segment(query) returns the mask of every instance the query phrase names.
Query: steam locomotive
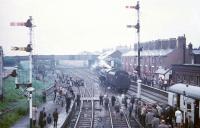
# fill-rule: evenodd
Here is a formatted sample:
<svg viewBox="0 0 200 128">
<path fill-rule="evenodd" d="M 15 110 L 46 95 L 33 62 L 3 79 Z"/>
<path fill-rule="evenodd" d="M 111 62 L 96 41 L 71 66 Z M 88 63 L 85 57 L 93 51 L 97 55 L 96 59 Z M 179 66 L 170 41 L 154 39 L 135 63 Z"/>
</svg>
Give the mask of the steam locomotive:
<svg viewBox="0 0 200 128">
<path fill-rule="evenodd" d="M 107 87 L 111 87 L 111 88 L 116 90 L 117 91 L 122 92 L 123 90 L 123 92 L 128 90 L 130 85 L 130 79 L 129 75 L 126 71 L 115 69 L 111 69 L 109 70 L 101 71 L 101 74 L 100 72 L 99 78 L 102 84 Z"/>
</svg>

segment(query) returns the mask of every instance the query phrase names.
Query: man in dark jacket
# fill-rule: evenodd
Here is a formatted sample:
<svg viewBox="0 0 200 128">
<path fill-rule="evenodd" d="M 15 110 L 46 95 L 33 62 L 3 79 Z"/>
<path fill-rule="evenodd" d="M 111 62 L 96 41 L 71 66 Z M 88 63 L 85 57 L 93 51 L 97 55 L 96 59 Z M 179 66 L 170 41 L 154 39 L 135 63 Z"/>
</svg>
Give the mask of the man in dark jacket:
<svg viewBox="0 0 200 128">
<path fill-rule="evenodd" d="M 133 108 L 133 104 L 130 103 L 129 106 L 128 111 L 129 109 L 129 117 L 130 119 L 132 114 Z"/>
<path fill-rule="evenodd" d="M 58 128 L 57 127 L 58 116 L 57 107 L 53 113 L 54 124 L 54 128 Z"/>
<path fill-rule="evenodd" d="M 66 96 L 66 112 L 67 114 L 70 108 L 71 102 L 71 98 L 68 96 Z"/>
<path fill-rule="evenodd" d="M 135 97 L 133 95 L 130 100 L 130 104 L 131 102 L 132 104 L 133 105 L 135 101 Z"/>
<path fill-rule="evenodd" d="M 103 95 L 101 93 L 99 97 L 100 105 L 103 105 Z"/>
<path fill-rule="evenodd" d="M 115 96 L 112 96 L 111 99 L 112 106 L 115 106 L 115 102 L 116 100 Z"/>
<path fill-rule="evenodd" d="M 41 128 L 44 128 L 46 125 L 46 115 L 45 108 L 44 106 L 42 111 L 40 111 L 39 120 L 39 124 Z"/>
</svg>

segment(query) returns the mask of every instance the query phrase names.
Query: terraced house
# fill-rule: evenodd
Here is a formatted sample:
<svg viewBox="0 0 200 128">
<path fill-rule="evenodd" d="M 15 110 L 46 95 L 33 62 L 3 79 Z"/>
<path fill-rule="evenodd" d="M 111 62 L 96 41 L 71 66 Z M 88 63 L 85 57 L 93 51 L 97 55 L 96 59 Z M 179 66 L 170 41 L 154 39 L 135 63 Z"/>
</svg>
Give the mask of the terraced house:
<svg viewBox="0 0 200 128">
<path fill-rule="evenodd" d="M 156 76 L 157 79 L 162 76 L 165 79 L 169 79 L 169 75 L 171 70 L 171 65 L 174 64 L 183 64 L 187 63 L 192 64 L 190 63 L 194 62 L 194 57 L 192 45 L 190 42 L 188 46 L 186 46 L 186 39 L 185 35 L 183 36 L 179 36 L 178 38 L 162 39 L 146 42 L 140 44 L 140 47 L 142 47 L 141 55 L 140 59 L 141 63 L 140 67 L 141 69 L 141 75 L 144 79 L 145 76 L 148 79 L 152 79 L 152 76 Z M 138 72 L 136 71 L 137 65 L 137 58 L 138 54 L 137 49 L 137 44 L 135 44 L 133 50 L 126 53 L 122 55 L 122 57 L 123 69 L 130 73 L 131 74 L 135 74 Z"/>
</svg>

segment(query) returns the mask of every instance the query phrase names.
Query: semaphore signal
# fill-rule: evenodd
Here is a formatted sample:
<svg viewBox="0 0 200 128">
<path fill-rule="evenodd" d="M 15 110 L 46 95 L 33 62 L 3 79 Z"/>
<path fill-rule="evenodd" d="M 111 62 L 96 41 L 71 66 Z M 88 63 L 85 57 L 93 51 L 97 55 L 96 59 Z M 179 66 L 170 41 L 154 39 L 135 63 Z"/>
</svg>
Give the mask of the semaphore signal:
<svg viewBox="0 0 200 128">
<path fill-rule="evenodd" d="M 17 77 L 17 73 L 16 70 L 13 72 L 12 72 L 11 76 L 15 77 L 16 90 L 17 88 L 18 90 L 20 86 L 23 87 L 25 87 L 25 91 L 29 93 L 28 97 L 29 103 L 29 112 L 30 124 L 30 128 L 32 128 L 32 93 L 34 90 L 34 88 L 32 86 L 32 49 L 33 51 L 32 46 L 32 28 L 36 26 L 33 26 L 32 21 L 32 16 L 30 16 L 28 20 L 25 22 L 12 22 L 11 21 L 10 26 L 23 26 L 28 27 L 30 31 L 29 35 L 30 39 L 29 42 L 30 40 L 29 44 L 25 47 L 12 47 L 11 51 L 12 50 L 17 51 L 24 51 L 29 52 L 29 82 L 27 83 L 18 83 Z"/>
<path fill-rule="evenodd" d="M 140 67 L 140 52 L 142 51 L 142 47 L 140 47 L 140 5 L 138 0 L 137 3 L 135 6 L 125 6 L 126 8 L 135 9 L 137 10 L 137 24 L 135 25 L 127 25 L 128 28 L 133 28 L 137 29 L 137 35 L 138 41 L 137 45 L 138 57 L 138 65 L 136 69 L 138 75 L 137 78 L 137 85 L 138 83 L 137 92 L 137 98 L 141 99 L 139 98 L 141 98 L 141 83 L 140 76 L 141 78 Z"/>
</svg>

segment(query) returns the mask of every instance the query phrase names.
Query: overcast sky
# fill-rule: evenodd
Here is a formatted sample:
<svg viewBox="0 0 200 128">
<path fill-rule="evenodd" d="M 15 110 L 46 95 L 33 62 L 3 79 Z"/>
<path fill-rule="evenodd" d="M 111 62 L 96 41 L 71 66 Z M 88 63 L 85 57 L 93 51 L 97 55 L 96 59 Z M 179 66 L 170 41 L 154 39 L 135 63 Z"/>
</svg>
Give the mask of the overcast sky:
<svg viewBox="0 0 200 128">
<path fill-rule="evenodd" d="M 34 28 L 33 40 L 34 54 L 73 54 L 82 51 L 93 51 L 100 50 L 103 48 L 113 48 L 118 45 L 133 45 L 133 43 L 137 41 L 136 29 L 126 28 L 126 24 L 136 24 L 137 20 L 137 12 L 133 9 L 126 9 L 125 5 L 135 5 L 137 1 L 135 0 L 0 0 L 0 44 L 3 48 L 5 55 L 26 54 L 22 52 L 10 50 L 12 46 L 26 46 L 29 41 L 29 30 L 25 27 L 11 27 L 9 22 L 24 22 L 31 16 L 33 16 L 34 23 L 37 27 Z M 147 41 L 159 39 L 177 38 L 179 36 L 186 35 L 187 43 L 192 42 L 195 47 L 200 46 L 200 0 L 140 0 L 141 8 L 141 41 Z"/>
</svg>

